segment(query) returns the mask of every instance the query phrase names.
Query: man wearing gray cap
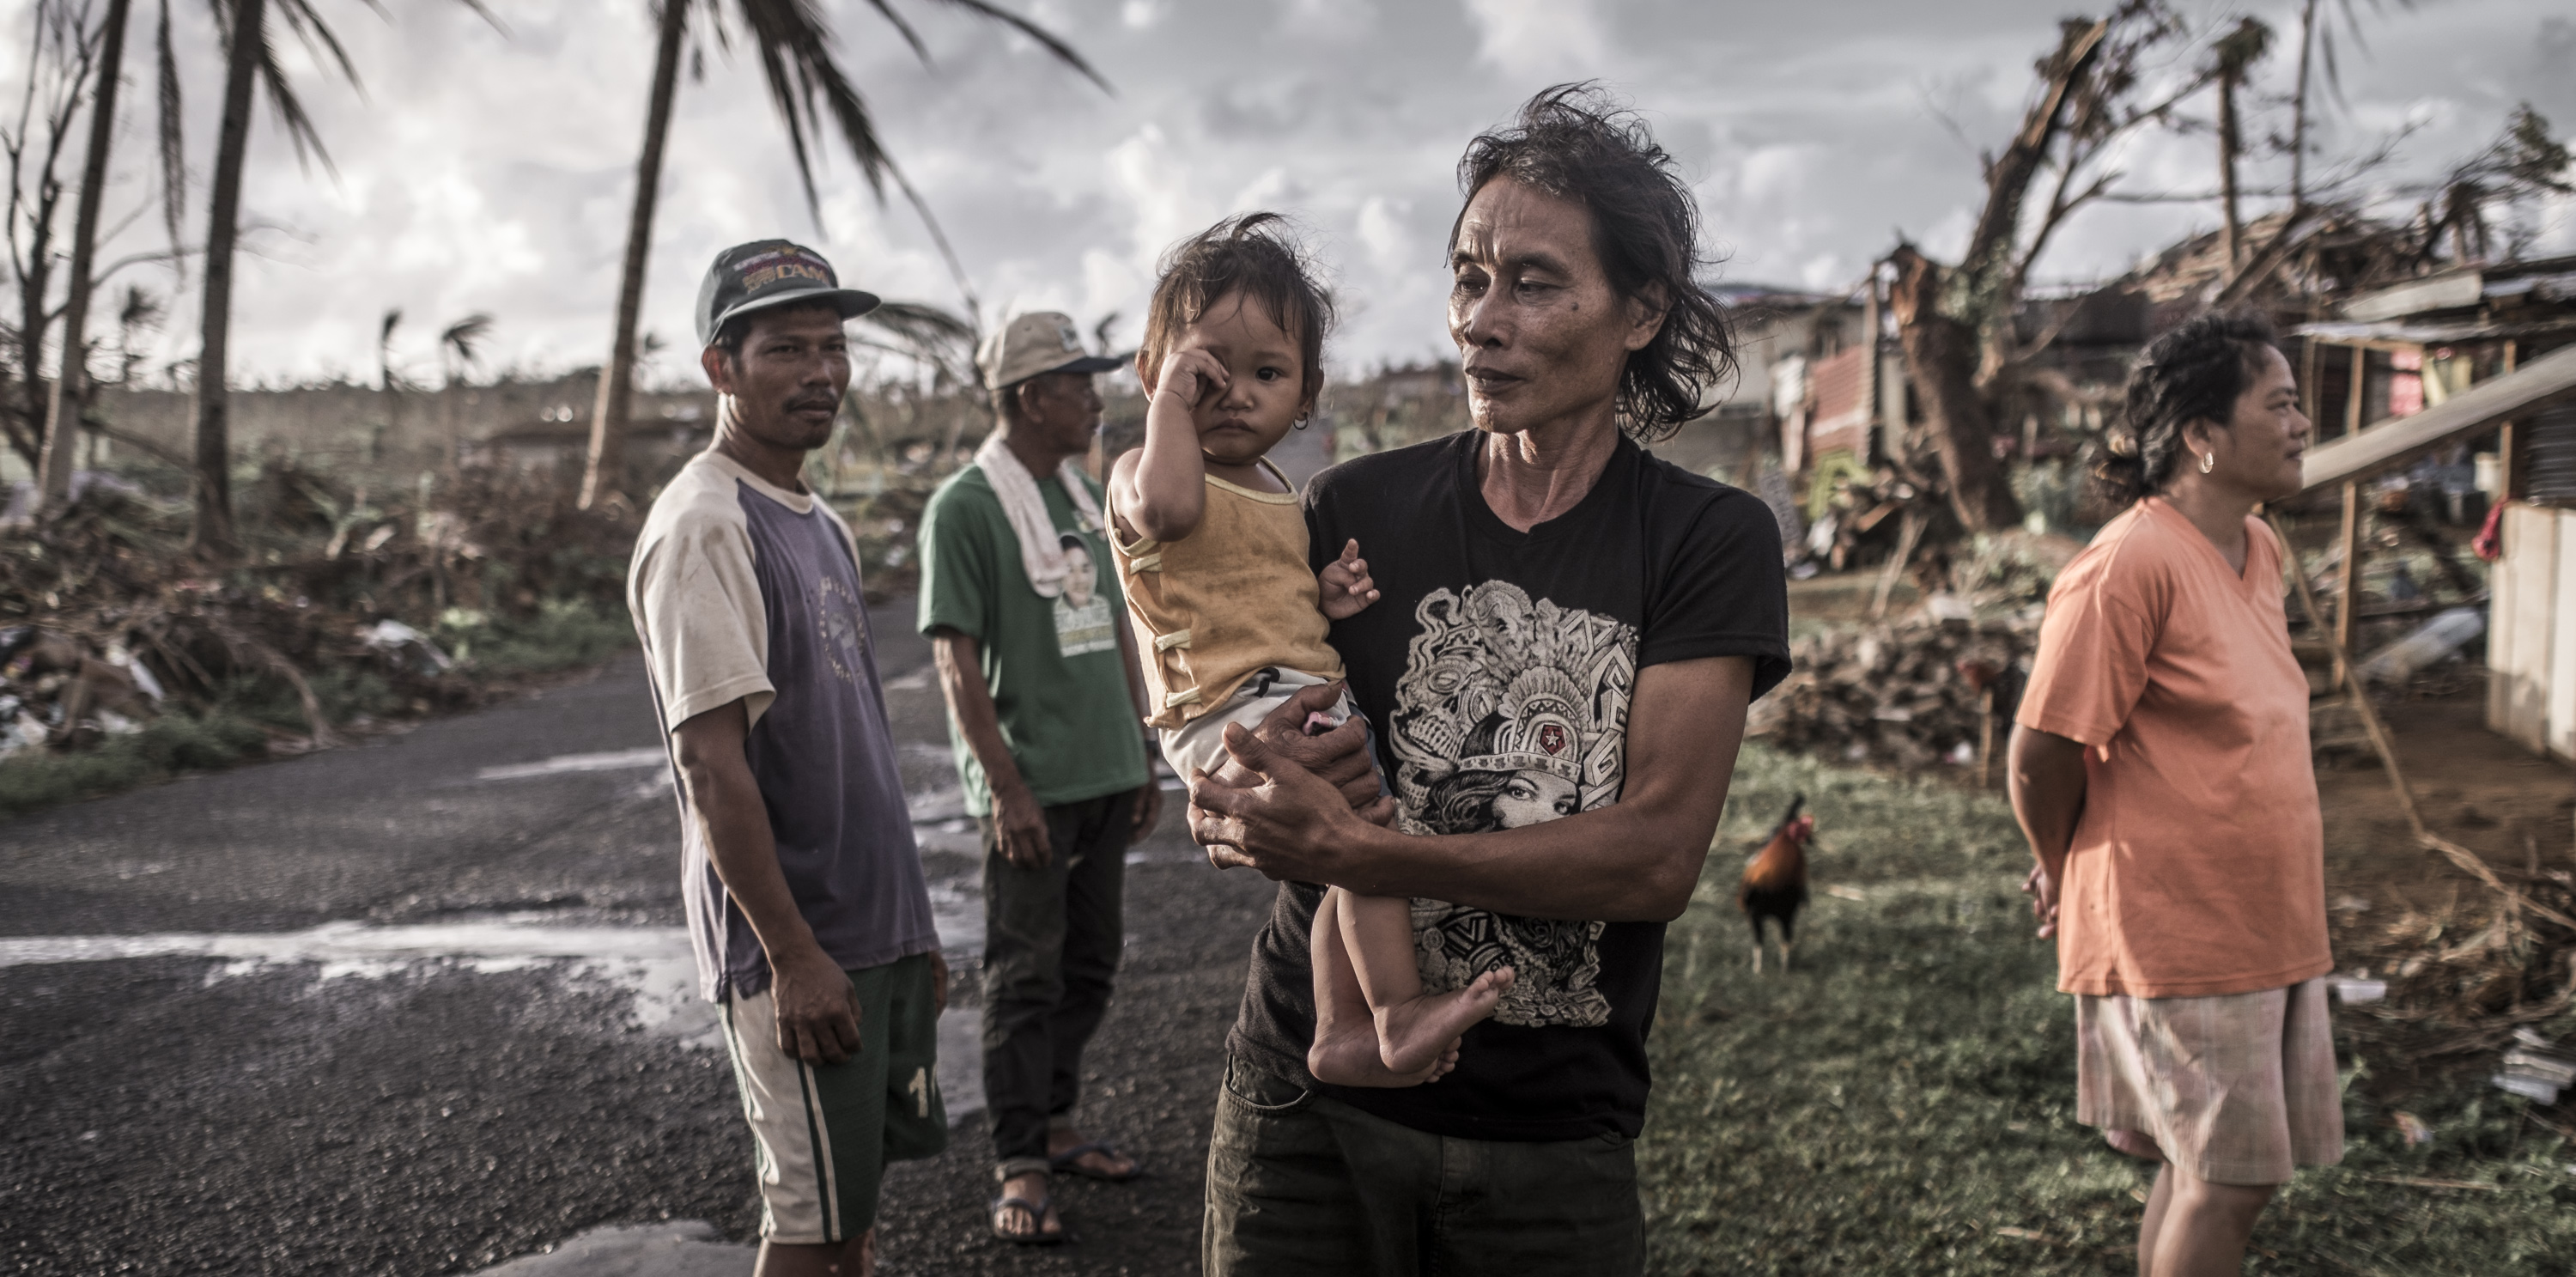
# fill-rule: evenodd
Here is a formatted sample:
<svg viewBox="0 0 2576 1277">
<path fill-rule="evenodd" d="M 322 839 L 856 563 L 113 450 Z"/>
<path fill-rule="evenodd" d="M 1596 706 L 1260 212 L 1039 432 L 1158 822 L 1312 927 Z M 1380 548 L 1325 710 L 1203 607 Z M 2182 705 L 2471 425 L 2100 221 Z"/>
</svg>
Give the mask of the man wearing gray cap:
<svg viewBox="0 0 2576 1277">
<path fill-rule="evenodd" d="M 985 855 L 984 1080 L 1001 1187 L 990 1212 L 993 1234 L 1007 1241 L 1046 1245 L 1068 1236 L 1050 1200 L 1051 1171 L 1116 1181 L 1135 1177 L 1138 1165 L 1106 1142 L 1086 1139 L 1074 1123 L 1082 1051 L 1104 1016 L 1121 947 L 1124 849 L 1154 827 L 1161 802 L 1143 751 L 1143 693 L 1117 575 L 1102 535 L 1101 489 L 1074 461 L 1088 451 L 1103 407 L 1092 378 L 1121 361 L 1085 353 L 1067 316 L 1043 312 L 1019 316 L 988 340 L 978 358 L 997 405 L 997 422 L 974 460 L 932 496 L 920 529 L 920 629 L 933 640 L 968 811 L 981 820 Z"/>
<path fill-rule="evenodd" d="M 633 553 L 628 597 L 646 656 L 657 715 L 668 739 L 682 819 L 684 899 L 702 994 L 717 1004 L 753 1136 L 763 1211 L 759 1277 L 871 1273 L 878 1188 L 887 1161 L 933 1156 L 946 1147 L 946 1121 L 935 1070 L 936 1025 L 948 984 L 890 737 L 850 530 L 799 478 L 806 454 L 828 441 L 851 371 L 841 323 L 878 305 L 872 294 L 842 288 L 823 257 L 784 240 L 728 248 L 711 266 L 696 306 L 703 367 L 720 396 L 715 439 L 655 498 Z"/>
</svg>

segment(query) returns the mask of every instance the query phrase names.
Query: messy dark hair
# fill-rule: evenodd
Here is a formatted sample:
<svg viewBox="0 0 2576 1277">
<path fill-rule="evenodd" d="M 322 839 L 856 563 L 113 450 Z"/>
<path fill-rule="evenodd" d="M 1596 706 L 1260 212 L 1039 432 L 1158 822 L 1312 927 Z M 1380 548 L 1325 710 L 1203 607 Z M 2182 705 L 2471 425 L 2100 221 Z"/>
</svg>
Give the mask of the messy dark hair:
<svg viewBox="0 0 2576 1277">
<path fill-rule="evenodd" d="M 1698 253 L 1699 219 L 1696 203 L 1669 154 L 1656 143 L 1644 119 L 1616 103 L 1593 82 L 1556 85 L 1528 100 L 1511 126 L 1474 137 L 1459 162 L 1459 181 L 1468 202 L 1494 178 L 1508 177 L 1585 207 L 1591 217 L 1592 245 L 1616 296 L 1662 311 L 1663 323 L 1651 342 L 1628 355 L 1619 385 L 1619 427 L 1641 443 L 1662 439 L 1706 412 L 1711 389 L 1735 373 L 1734 343 L 1725 311 L 1696 281 L 1709 261 Z M 1463 204 L 1448 241 L 1454 254 L 1465 210 Z"/>
<path fill-rule="evenodd" d="M 1263 307 L 1271 320 L 1297 340 L 1302 368 L 1301 401 L 1311 404 L 1323 389 L 1322 345 L 1335 313 L 1330 295 L 1315 282 L 1311 256 L 1295 238 L 1287 220 L 1277 213 L 1255 212 L 1230 217 L 1170 249 L 1159 265 L 1160 277 L 1149 304 L 1142 347 L 1155 367 L 1214 303 L 1237 291 Z"/>
<path fill-rule="evenodd" d="M 2266 352 L 2277 343 L 2273 327 L 2258 314 L 2236 312 L 2201 315 L 2158 337 L 2135 361 L 2126 384 L 2124 420 L 2106 438 L 2107 453 L 2093 471 L 2096 487 L 2107 504 L 2122 509 L 2162 487 L 2171 478 L 2183 450 L 2183 428 L 2192 421 L 2231 424 L 2238 399 L 2263 372 Z"/>
</svg>

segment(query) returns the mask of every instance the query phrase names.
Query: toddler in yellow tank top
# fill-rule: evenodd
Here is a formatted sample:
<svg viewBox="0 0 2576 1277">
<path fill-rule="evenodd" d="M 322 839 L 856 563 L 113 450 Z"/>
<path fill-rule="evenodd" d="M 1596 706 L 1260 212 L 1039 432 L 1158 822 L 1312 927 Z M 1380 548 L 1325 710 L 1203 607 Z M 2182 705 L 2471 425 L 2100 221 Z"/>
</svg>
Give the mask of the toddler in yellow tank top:
<svg viewBox="0 0 2576 1277">
<path fill-rule="evenodd" d="M 1170 253 L 1155 292 L 1135 369 L 1149 397 L 1145 445 L 1118 458 L 1109 487 L 1113 544 L 1154 710 L 1149 719 L 1172 766 L 1185 779 L 1225 764 L 1224 725 L 1254 727 L 1300 689 L 1339 681 L 1343 665 L 1326 639 L 1329 621 L 1354 615 L 1379 597 L 1354 541 L 1320 572 L 1310 571 L 1306 525 L 1296 492 L 1266 455 L 1311 412 L 1322 384 L 1321 345 L 1331 306 L 1275 215 L 1255 213 L 1223 221 Z M 1330 888 L 1314 915 L 1311 953 L 1320 1023 L 1351 1028 L 1313 1042 L 1308 1067 L 1322 1081 L 1348 1085 L 1409 1085 L 1436 1078 L 1453 1066 L 1460 1034 L 1490 1013 L 1514 974 L 1505 966 L 1452 993 L 1423 994 L 1407 900 L 1354 895 Z M 1346 691 L 1332 713 L 1310 715 L 1309 730 L 1330 728 L 1354 713 Z"/>
</svg>

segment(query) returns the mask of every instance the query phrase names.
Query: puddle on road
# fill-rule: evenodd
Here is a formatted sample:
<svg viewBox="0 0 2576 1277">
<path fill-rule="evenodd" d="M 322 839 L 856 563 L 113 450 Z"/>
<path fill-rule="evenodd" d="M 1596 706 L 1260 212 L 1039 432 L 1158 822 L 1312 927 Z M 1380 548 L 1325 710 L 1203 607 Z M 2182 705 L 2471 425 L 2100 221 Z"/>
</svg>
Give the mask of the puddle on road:
<svg viewBox="0 0 2576 1277">
<path fill-rule="evenodd" d="M 497 781 L 573 773 L 634 769 L 665 766 L 670 761 L 664 748 L 656 747 L 554 756 L 537 762 L 486 767 L 476 772 L 476 781 Z"/>
<path fill-rule="evenodd" d="M 573 979 L 602 983 L 631 994 L 630 1021 L 645 1032 L 697 1049 L 723 1048 L 716 1010 L 698 995 L 695 965 L 686 928 L 568 924 L 559 913 L 539 911 L 505 914 L 426 924 L 382 926 L 344 920 L 293 932 L 0 937 L 0 967 L 173 957 L 214 959 L 222 963 L 207 974 L 208 983 L 281 966 L 310 964 L 322 980 L 352 977 L 382 978 L 432 963 L 485 974 L 552 966 Z M 939 1080 L 954 1120 L 982 1108 L 979 1036 L 974 1009 L 958 1007 L 941 1018 Z M 973 884 L 944 879 L 929 886 L 933 912 L 943 950 L 956 960 L 980 955 L 985 935 L 980 893 Z"/>
</svg>

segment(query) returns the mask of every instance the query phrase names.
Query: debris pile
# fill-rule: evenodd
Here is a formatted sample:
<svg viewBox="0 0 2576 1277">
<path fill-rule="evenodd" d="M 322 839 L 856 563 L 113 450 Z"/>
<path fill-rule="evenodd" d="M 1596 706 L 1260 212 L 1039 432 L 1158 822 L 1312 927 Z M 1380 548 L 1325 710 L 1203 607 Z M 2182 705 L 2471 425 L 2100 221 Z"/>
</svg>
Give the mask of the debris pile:
<svg viewBox="0 0 2576 1277">
<path fill-rule="evenodd" d="M 2576 1051 L 2544 1030 L 2561 1030 L 2576 1004 L 2576 879 L 2568 870 L 2542 868 L 2536 842 L 2528 844 L 2524 869 L 2489 866 L 2500 888 L 2433 908 L 2412 908 L 2369 931 L 2351 932 L 2338 922 L 2337 952 L 2369 951 L 2380 966 L 2336 983 L 2383 987 L 2385 1000 L 2342 997 L 2347 1009 L 2340 1032 L 2380 1070 L 2395 1076 L 2431 1068 L 2476 1065 L 2492 1086 L 2546 1107 L 2557 1105 L 2576 1084 Z M 2356 915 L 2368 907 L 2356 898 L 2336 908 Z M 2576 1126 L 2544 1117 L 2556 1128 L 2576 1137 Z"/>
<path fill-rule="evenodd" d="M 580 511 L 549 483 L 535 477 L 476 469 L 382 495 L 276 460 L 264 469 L 242 522 L 244 553 L 232 564 L 212 567 L 187 556 L 188 518 L 184 503 L 160 501 L 129 484 L 88 483 L 65 516 L 42 528 L 26 523 L 0 534 L 0 757 L 32 749 L 83 750 L 171 713 L 222 709 L 261 724 L 284 753 L 334 743 L 339 725 L 472 704 L 509 661 L 473 661 L 472 653 L 539 628 L 571 606 L 603 617 L 619 613 L 631 520 L 620 514 Z"/>
<path fill-rule="evenodd" d="M 1979 750 L 2000 738 L 1987 724 L 2006 725 L 2018 699 L 2019 677 L 2035 644 L 2036 623 L 2022 619 L 1978 622 L 1959 617 L 1955 607 L 1934 607 L 1894 624 L 1821 632 L 1792 645 L 1796 673 L 1755 705 L 1748 731 L 1786 749 L 1907 770 L 1976 762 Z"/>
</svg>

